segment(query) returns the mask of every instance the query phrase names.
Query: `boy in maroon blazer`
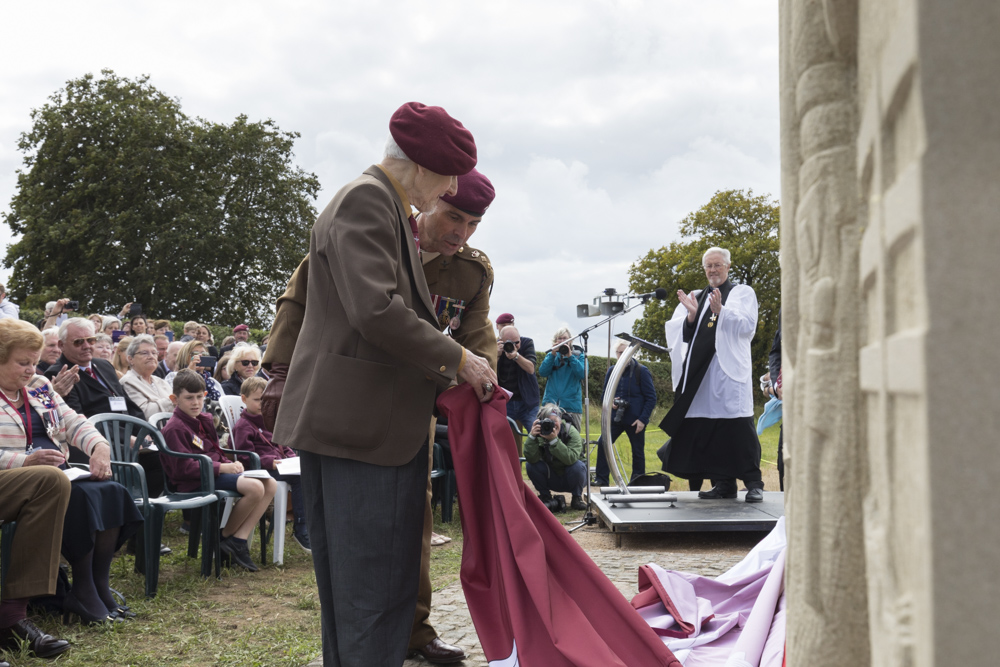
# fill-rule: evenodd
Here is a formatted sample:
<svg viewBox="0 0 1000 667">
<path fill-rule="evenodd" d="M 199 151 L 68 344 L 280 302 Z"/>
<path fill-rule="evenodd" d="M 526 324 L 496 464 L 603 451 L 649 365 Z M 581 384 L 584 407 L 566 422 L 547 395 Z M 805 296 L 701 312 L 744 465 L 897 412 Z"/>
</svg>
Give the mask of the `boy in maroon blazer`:
<svg viewBox="0 0 1000 667">
<path fill-rule="evenodd" d="M 272 433 L 265 429 L 263 417 L 261 413 L 261 397 L 267 382 L 261 377 L 251 377 L 244 380 L 240 388 L 241 397 L 245 405 L 245 409 L 233 428 L 232 439 L 234 449 L 256 452 L 260 457 L 262 469 L 268 471 L 272 478 L 290 484 L 294 519 L 294 539 L 305 551 L 312 553 L 306 521 L 305 506 L 300 483 L 301 475 L 283 475 L 277 471 L 277 462 L 284 459 L 298 457 L 297 453 L 289 447 L 275 444 Z"/>
<path fill-rule="evenodd" d="M 173 393 L 170 397 L 175 406 L 174 414 L 161 431 L 168 446 L 172 451 L 207 455 L 212 461 L 216 490 L 238 491 L 243 496 L 234 506 L 227 523 L 222 529 L 220 547 L 239 566 L 250 571 L 258 570 L 249 553 L 247 539 L 274 497 L 277 487 L 273 479 L 257 479 L 243 476 L 243 465 L 239 462 L 231 462 L 220 449 L 216 431 L 211 415 L 202 412 L 206 388 L 203 377 L 189 368 L 177 373 L 173 381 Z M 174 457 L 161 454 L 161 462 L 168 478 L 180 492 L 196 491 L 200 486 L 200 464 L 194 459 Z"/>
</svg>

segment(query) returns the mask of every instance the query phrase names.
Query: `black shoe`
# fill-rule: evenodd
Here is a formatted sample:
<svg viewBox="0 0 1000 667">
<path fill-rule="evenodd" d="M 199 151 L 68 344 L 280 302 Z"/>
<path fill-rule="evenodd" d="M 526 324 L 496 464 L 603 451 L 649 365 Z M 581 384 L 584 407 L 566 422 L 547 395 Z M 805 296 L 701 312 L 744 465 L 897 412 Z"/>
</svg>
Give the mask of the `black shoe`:
<svg viewBox="0 0 1000 667">
<path fill-rule="evenodd" d="M 570 505 L 571 509 L 576 510 L 585 510 L 588 508 L 588 504 L 583 500 L 582 496 L 578 495 L 574 495 Z"/>
<path fill-rule="evenodd" d="M 432 641 L 422 648 L 411 651 L 411 655 L 420 655 L 427 661 L 434 664 L 450 664 L 460 662 L 467 657 L 463 649 L 457 646 L 447 644 L 437 636 Z"/>
<path fill-rule="evenodd" d="M 609 486 L 609 481 L 605 479 L 606 480 L 599 479 L 595 479 L 593 486 L 599 488 Z"/>
<path fill-rule="evenodd" d="M 190 521 L 183 521 L 179 529 L 179 532 L 187 536 L 190 532 Z"/>
<path fill-rule="evenodd" d="M 557 495 L 553 496 L 548 494 L 544 496 L 540 495 L 539 498 L 546 507 L 553 513 L 561 513 L 565 511 L 566 507 L 565 497 L 561 495 Z"/>
<path fill-rule="evenodd" d="M 700 491 L 697 496 L 701 499 L 735 499 L 737 496 L 737 492 L 734 488 L 732 491 L 720 491 L 720 486 L 716 486 L 707 491 Z"/>
<path fill-rule="evenodd" d="M 63 621 L 64 625 L 69 625 L 74 616 L 78 617 L 81 624 L 92 626 L 105 625 L 110 625 L 116 623 L 124 622 L 125 619 L 109 614 L 102 604 L 102 608 L 105 612 L 105 616 L 96 616 L 90 613 L 83 604 L 70 593 L 65 596 L 63 600 Z"/>
<path fill-rule="evenodd" d="M 160 555 L 163 556 L 170 555 L 172 552 L 171 548 L 162 543 L 161 542 L 160 549 Z"/>
<path fill-rule="evenodd" d="M 308 532 L 304 524 L 296 524 L 295 528 L 293 532 L 293 537 L 296 543 L 305 551 L 311 555 L 311 544 Z"/>
<path fill-rule="evenodd" d="M 22 619 L 11 627 L 0 629 L 0 648 L 12 651 L 19 651 L 22 641 L 28 641 L 28 650 L 38 658 L 51 658 L 61 654 L 70 648 L 70 642 L 54 637 L 43 632 L 27 619 Z"/>
<path fill-rule="evenodd" d="M 759 488 L 750 488 L 745 497 L 745 502 L 750 503 L 759 503 L 763 501 L 763 489 Z"/>
<path fill-rule="evenodd" d="M 112 618 L 117 619 L 119 618 L 126 621 L 136 617 L 136 613 L 131 610 L 127 605 L 119 605 L 114 610 L 110 610 L 109 614 Z"/>
<path fill-rule="evenodd" d="M 254 563 L 249 553 L 249 550 L 245 542 L 237 544 L 231 536 L 220 540 L 220 547 L 221 551 L 229 556 L 234 564 L 247 570 L 253 572 L 260 570 Z"/>
</svg>

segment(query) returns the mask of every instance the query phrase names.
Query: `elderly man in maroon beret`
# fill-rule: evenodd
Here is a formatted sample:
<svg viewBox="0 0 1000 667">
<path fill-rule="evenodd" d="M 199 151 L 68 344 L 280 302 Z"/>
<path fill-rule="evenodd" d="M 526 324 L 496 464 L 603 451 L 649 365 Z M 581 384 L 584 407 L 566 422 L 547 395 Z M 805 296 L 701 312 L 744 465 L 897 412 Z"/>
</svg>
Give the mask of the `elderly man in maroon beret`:
<svg viewBox="0 0 1000 667">
<path fill-rule="evenodd" d="M 304 314 L 287 373 L 287 383 L 276 419 L 274 439 L 300 450 L 303 488 L 322 612 L 324 666 L 400 665 L 405 658 L 416 601 L 429 455 L 427 431 L 436 395 L 456 378 L 467 381 L 485 401 L 497 381 L 488 361 L 439 331 L 437 313 L 420 263 L 418 226 L 412 210 L 431 211 L 442 195 L 458 196 L 457 177 L 469 173 L 476 165 L 476 147 L 471 133 L 443 109 L 410 102 L 393 113 L 384 159 L 339 191 L 314 224 L 310 240 Z"/>
</svg>

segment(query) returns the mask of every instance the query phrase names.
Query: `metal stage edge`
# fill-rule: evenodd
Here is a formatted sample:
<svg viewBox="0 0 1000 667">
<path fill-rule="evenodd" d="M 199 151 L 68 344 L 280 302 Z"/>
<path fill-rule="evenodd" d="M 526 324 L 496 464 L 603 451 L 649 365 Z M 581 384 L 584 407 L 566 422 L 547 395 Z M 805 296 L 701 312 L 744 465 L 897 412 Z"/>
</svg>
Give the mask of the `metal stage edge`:
<svg viewBox="0 0 1000 667">
<path fill-rule="evenodd" d="M 612 504 L 595 489 L 592 495 L 591 502 L 600 519 L 612 532 L 625 533 L 652 532 L 705 532 L 770 531 L 784 514 L 784 493 L 764 491 L 764 502 L 752 504 L 744 503 L 745 491 L 740 491 L 736 499 L 708 500 L 699 499 L 696 491 L 672 492 L 677 498 L 676 503 L 664 502 L 647 502 L 631 505 L 619 502 Z"/>
</svg>

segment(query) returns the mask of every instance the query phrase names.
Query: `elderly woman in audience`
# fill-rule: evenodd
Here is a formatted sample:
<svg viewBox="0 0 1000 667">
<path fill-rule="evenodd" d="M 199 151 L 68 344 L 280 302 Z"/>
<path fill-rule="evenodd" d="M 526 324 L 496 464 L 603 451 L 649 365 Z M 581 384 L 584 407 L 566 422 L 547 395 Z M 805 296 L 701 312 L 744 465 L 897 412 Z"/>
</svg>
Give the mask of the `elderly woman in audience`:
<svg viewBox="0 0 1000 667">
<path fill-rule="evenodd" d="M 52 327 L 42 332 L 44 343 L 39 362 L 36 367 L 38 374 L 42 374 L 53 364 L 58 360 L 61 354 L 59 346 L 58 327 Z"/>
<path fill-rule="evenodd" d="M 39 465 L 49 465 L 65 468 L 70 446 L 90 456 L 90 478 L 74 481 L 63 529 L 62 553 L 71 566 L 73 578 L 72 590 L 64 598 L 64 621 L 72 614 L 89 623 L 111 623 L 134 615 L 127 608 L 118 606 L 109 586 L 110 567 L 116 551 L 140 527 L 142 519 L 128 491 L 111 480 L 110 448 L 107 442 L 85 417 L 73 411 L 45 378 L 34 373 L 44 342 L 43 335 L 29 323 L 12 319 L 0 319 L 0 469 Z"/>
<path fill-rule="evenodd" d="M 145 317 L 141 315 L 138 315 L 130 319 L 130 331 L 131 335 L 135 336 L 147 333 L 148 323 Z"/>
<path fill-rule="evenodd" d="M 131 369 L 121 378 L 121 383 L 126 393 L 140 408 L 147 419 L 158 412 L 173 412 L 173 406 L 170 396 L 172 392 L 171 386 L 163 379 L 153 374 L 157 367 L 157 351 L 154 339 L 145 333 L 135 337 L 128 346 L 126 354 Z"/>
<path fill-rule="evenodd" d="M 93 357 L 111 361 L 113 357 L 115 346 L 110 336 L 106 334 L 101 333 L 96 335 Z"/>
<path fill-rule="evenodd" d="M 214 339 L 210 330 L 206 324 L 199 324 L 197 331 L 194 338 L 204 344 L 209 355 L 218 358 L 219 356 L 219 351 L 214 345 Z"/>
<path fill-rule="evenodd" d="M 130 336 L 126 336 L 119 339 L 111 361 L 120 381 L 125 374 L 129 369 L 129 366 L 126 353 L 129 345 L 134 339 Z"/>
<path fill-rule="evenodd" d="M 112 332 L 116 330 L 121 330 L 122 326 L 120 320 L 114 317 L 108 316 L 103 318 L 102 324 L 98 330 L 102 333 L 112 337 Z"/>
<path fill-rule="evenodd" d="M 238 343 L 230 353 L 230 357 L 227 367 L 230 377 L 222 386 L 226 394 L 237 396 L 241 395 L 240 386 L 244 380 L 255 375 L 258 371 L 261 357 L 260 351 L 256 346 L 245 343 Z"/>
</svg>

